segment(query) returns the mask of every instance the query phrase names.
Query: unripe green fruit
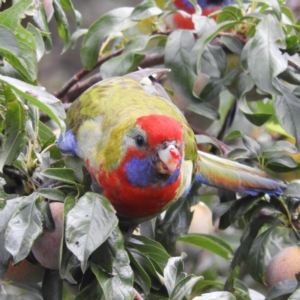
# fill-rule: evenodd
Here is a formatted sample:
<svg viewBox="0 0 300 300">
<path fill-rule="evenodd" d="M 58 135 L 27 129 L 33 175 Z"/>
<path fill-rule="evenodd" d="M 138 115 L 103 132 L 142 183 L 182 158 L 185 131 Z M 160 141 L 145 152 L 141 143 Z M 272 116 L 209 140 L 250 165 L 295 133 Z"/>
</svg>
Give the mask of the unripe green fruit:
<svg viewBox="0 0 300 300">
<path fill-rule="evenodd" d="M 296 246 L 292 246 L 283 249 L 277 254 L 272 258 L 267 267 L 265 277 L 265 281 L 269 290 L 271 288 L 276 284 L 281 281 L 289 279 L 295 279 L 295 274 L 300 272 L 300 247 Z"/>
<path fill-rule="evenodd" d="M 55 226 L 55 230 L 44 229 L 43 235 L 35 242 L 32 248 L 32 251 L 35 257 L 40 263 L 43 266 L 47 268 L 52 269 L 58 270 L 59 268 L 60 246 L 62 238 L 63 222 L 63 214 L 64 204 L 60 202 L 54 202 L 50 203 L 50 207 Z"/>
</svg>

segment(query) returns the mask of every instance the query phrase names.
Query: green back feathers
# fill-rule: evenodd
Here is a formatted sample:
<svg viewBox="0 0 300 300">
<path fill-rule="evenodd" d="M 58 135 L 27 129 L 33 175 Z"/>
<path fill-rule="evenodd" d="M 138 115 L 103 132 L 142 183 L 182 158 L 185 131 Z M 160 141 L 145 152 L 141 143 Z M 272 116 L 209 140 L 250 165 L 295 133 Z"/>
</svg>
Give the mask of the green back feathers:
<svg viewBox="0 0 300 300">
<path fill-rule="evenodd" d="M 124 77 L 116 77 L 97 83 L 81 95 L 73 104 L 68 111 L 66 123 L 68 128 L 71 129 L 76 136 L 81 126 L 88 120 L 94 119 L 100 116 L 99 129 L 102 133 L 101 144 L 95 145 L 97 154 L 95 158 L 97 162 L 101 161 L 105 150 L 105 154 L 107 167 L 114 167 L 118 162 L 122 153 L 122 139 L 126 131 L 132 126 L 139 117 L 152 114 L 165 115 L 173 118 L 181 123 L 184 129 L 185 151 L 186 157 L 196 163 L 197 157 L 196 145 L 193 132 L 187 123 L 184 117 L 175 105 L 171 103 L 163 97 L 156 95 L 149 95 L 140 83 L 132 78 Z"/>
</svg>

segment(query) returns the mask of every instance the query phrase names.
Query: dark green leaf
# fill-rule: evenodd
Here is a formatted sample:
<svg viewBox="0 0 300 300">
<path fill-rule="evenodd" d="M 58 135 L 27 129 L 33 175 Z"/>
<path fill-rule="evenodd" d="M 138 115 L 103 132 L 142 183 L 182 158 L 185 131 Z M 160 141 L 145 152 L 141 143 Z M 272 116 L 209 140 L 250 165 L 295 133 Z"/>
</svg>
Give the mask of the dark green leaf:
<svg viewBox="0 0 300 300">
<path fill-rule="evenodd" d="M 242 139 L 245 146 L 251 153 L 257 156 L 260 156 L 261 153 L 261 149 L 259 144 L 253 139 L 247 136 L 243 136 Z"/>
<path fill-rule="evenodd" d="M 228 35 L 225 35 L 221 36 L 221 42 L 232 52 L 238 55 L 241 55 L 244 45 L 243 44 L 238 38 Z"/>
<path fill-rule="evenodd" d="M 31 85 L 16 79 L 5 76 L 0 75 L 0 81 L 10 86 L 15 92 L 23 97 L 34 105 L 35 105 L 47 114 L 52 119 L 53 119 L 62 130 L 65 128 L 65 124 L 60 120 L 65 118 L 65 113 L 64 108 L 60 100 L 59 100 L 39 87 Z"/>
<path fill-rule="evenodd" d="M 44 54 L 45 52 L 45 46 L 41 32 L 35 27 L 31 24 L 29 23 L 27 26 L 27 30 L 31 33 L 34 39 L 36 46 L 35 52 L 36 52 L 37 61 L 39 61 Z"/>
<path fill-rule="evenodd" d="M 87 261 L 89 257 L 108 237 L 117 225 L 118 221 L 113 208 L 109 200 L 101 195 L 90 192 L 88 192 L 78 200 L 75 206 L 71 209 L 66 218 L 66 242 L 68 247 L 77 257 L 81 262 L 82 270 L 85 271 L 87 266 Z"/>
<path fill-rule="evenodd" d="M 249 255 L 247 259 L 247 263 L 248 269 L 251 275 L 257 282 L 261 282 L 262 283 L 264 282 L 265 270 L 265 258 L 268 244 L 270 240 L 271 238 L 272 240 L 272 235 L 276 228 L 270 228 L 264 232 L 259 235 L 255 240 L 249 252 Z"/>
<path fill-rule="evenodd" d="M 61 300 L 63 287 L 63 283 L 60 277 L 59 278 L 59 274 L 58 270 L 53 270 L 47 269 L 44 276 L 43 281 L 42 288 L 42 292 L 43 300 Z"/>
<path fill-rule="evenodd" d="M 255 83 L 262 91 L 280 96 L 281 92 L 274 86 L 274 78 L 287 69 L 287 59 L 282 54 L 277 43 L 277 41 L 283 40 L 283 34 L 279 23 L 272 15 L 267 15 L 257 26 L 255 36 L 249 41 L 250 45 L 248 53 L 248 66 L 251 76 Z M 260 60 L 256 60 L 258 56 Z"/>
<path fill-rule="evenodd" d="M 38 194 L 50 200 L 64 201 L 64 200 L 66 197 L 66 195 L 61 191 L 57 189 L 49 188 L 43 188 L 45 189 L 40 189 L 38 190 Z"/>
<path fill-rule="evenodd" d="M 231 293 L 224 291 L 222 292 L 214 292 L 202 294 L 201 296 L 193 298 L 195 299 L 193 300 L 217 300 L 215 299 L 222 300 L 236 300 L 236 298 Z"/>
<path fill-rule="evenodd" d="M 274 286 L 271 289 L 268 293 L 265 299 L 266 300 L 270 300 L 275 299 L 280 296 L 289 294 L 294 292 L 296 289 L 298 285 L 298 283 L 296 279 L 288 279 L 278 283 Z"/>
<path fill-rule="evenodd" d="M 278 82 L 278 85 L 283 93 L 283 96 L 276 96 L 274 100 L 274 107 L 276 114 L 281 126 L 290 134 L 295 137 L 296 141 L 296 145 L 299 150 L 300 148 L 300 131 L 298 130 L 299 126 L 299 122 L 300 104 L 299 98 L 292 94 L 286 86 Z"/>
<path fill-rule="evenodd" d="M 74 170 L 65 168 L 50 168 L 46 170 L 41 174 L 44 176 L 58 181 L 63 182 L 70 184 L 77 185 L 75 178 Z"/>
<path fill-rule="evenodd" d="M 21 148 L 25 142 L 25 113 L 24 108 L 17 99 L 15 95 L 10 88 L 6 87 L 5 86 L 6 108 L 7 109 L 6 116 L 6 126 L 3 144 L 1 148 L 0 165 L 0 171 L 2 171 L 4 165 L 11 165 L 20 153 Z"/>
<path fill-rule="evenodd" d="M 154 16 L 162 14 L 163 12 L 156 4 L 154 0 L 144 0 L 143 2 L 135 7 L 131 15 L 132 20 L 137 21 L 138 21 Z"/>
<path fill-rule="evenodd" d="M 160 243 L 159 243 L 144 236 L 133 236 L 135 237 L 131 237 L 128 241 L 130 246 L 133 247 L 143 253 L 152 260 L 160 265 L 161 269 L 163 269 L 167 263 L 170 256 L 165 250 Z"/>
<path fill-rule="evenodd" d="M 241 131 L 239 130 L 234 130 L 232 131 L 226 135 L 224 139 L 226 140 L 230 140 L 242 137 L 243 135 Z"/>
<path fill-rule="evenodd" d="M 124 7 L 122 8 L 118 8 L 111 11 L 104 15 L 98 20 L 92 24 L 84 38 L 82 47 L 81 52 L 81 57 L 84 67 L 89 70 L 93 68 L 97 61 L 101 45 L 109 34 L 115 33 L 126 29 L 135 25 L 136 23 L 131 20 L 131 14 L 134 8 L 128 7 Z"/>
<path fill-rule="evenodd" d="M 129 263 L 129 259 L 123 245 L 123 236 L 121 232 L 118 228 L 115 228 L 109 237 L 91 257 L 91 268 L 97 279 L 102 289 L 106 299 L 119 300 L 132 300 L 135 294 L 133 287 L 133 273 Z"/>
<path fill-rule="evenodd" d="M 151 288 L 159 290 L 162 286 L 161 278 L 162 274 L 159 274 L 158 270 L 156 270 L 152 262 L 146 255 L 139 251 L 133 248 L 127 246 L 127 250 L 130 257 L 135 261 L 133 265 L 139 265 L 149 277 L 151 281 Z"/>
<path fill-rule="evenodd" d="M 82 18 L 80 13 L 76 10 L 74 8 L 73 4 L 71 0 L 60 0 L 62 8 L 66 10 L 67 10 L 71 11 L 76 22 L 76 29 L 78 29 L 81 25 Z"/>
<path fill-rule="evenodd" d="M 59 35 L 64 42 L 64 46 L 63 51 L 64 52 L 69 48 L 70 44 L 70 34 L 68 21 L 64 11 L 63 10 L 61 6 L 60 1 L 56 0 L 53 0 L 52 4 L 53 4 L 54 11 L 54 15 L 57 22 L 57 30 L 59 34 Z"/>
<path fill-rule="evenodd" d="M 0 51 L 3 53 L 12 53 L 12 54 L 17 56 L 20 55 L 20 51 L 19 47 L 18 42 L 13 32 L 13 31 L 2 25 L 0 25 L 0 36 L 1 40 Z M 0 14 L 1 16 L 1 12 Z"/>
<path fill-rule="evenodd" d="M 14 212 L 8 223 L 5 236 L 5 245 L 7 250 L 12 254 L 14 263 L 18 263 L 28 255 L 34 242 L 42 233 L 42 216 L 36 205 L 36 200 L 38 199 L 38 195 L 34 193 L 29 196 L 22 199 L 19 203 L 17 208 Z"/>
<path fill-rule="evenodd" d="M 130 258 L 131 266 L 134 273 L 134 281 L 142 288 L 143 292 L 147 295 L 149 295 L 151 287 L 151 280 L 147 273 L 146 272 L 135 258 L 131 254 L 129 250 L 128 254 Z"/>
<path fill-rule="evenodd" d="M 196 74 L 193 69 L 191 62 L 191 51 L 195 43 L 195 41 L 192 33 L 188 31 L 184 30 L 176 30 L 171 33 L 168 39 L 165 50 L 165 66 L 172 70 L 168 75 L 174 89 L 178 94 L 187 99 L 194 102 L 199 101 L 192 93 L 196 79 Z"/>
<path fill-rule="evenodd" d="M 196 284 L 201 280 L 204 278 L 202 276 L 188 275 L 188 276 L 184 278 L 180 281 L 178 282 L 170 295 L 170 299 L 174 299 L 179 300 L 185 299 L 185 297 L 189 295 L 195 284 Z"/>
<path fill-rule="evenodd" d="M 178 241 L 184 242 L 198 247 L 209 251 L 213 253 L 218 255 L 227 260 L 230 260 L 232 256 L 233 252 L 233 251 L 230 245 L 228 244 L 222 239 L 218 237 L 204 234 L 188 234 L 179 237 Z"/>
<path fill-rule="evenodd" d="M 170 297 L 174 290 L 178 280 L 178 278 L 181 278 L 181 275 L 183 271 L 184 264 L 183 263 L 183 259 L 187 256 L 182 254 L 182 256 L 180 257 L 173 257 L 169 258 L 168 262 L 164 270 L 164 278 L 166 287 Z"/>
</svg>

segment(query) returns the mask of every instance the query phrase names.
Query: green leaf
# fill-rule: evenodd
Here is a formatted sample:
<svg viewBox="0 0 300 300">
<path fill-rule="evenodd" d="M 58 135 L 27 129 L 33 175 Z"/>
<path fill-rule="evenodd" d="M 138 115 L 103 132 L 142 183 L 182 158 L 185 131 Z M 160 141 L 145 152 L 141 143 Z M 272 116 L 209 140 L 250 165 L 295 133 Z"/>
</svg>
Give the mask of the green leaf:
<svg viewBox="0 0 300 300">
<path fill-rule="evenodd" d="M 66 168 L 49 168 L 42 173 L 43 176 L 59 181 L 74 185 L 77 185 L 77 183 L 75 179 L 74 170 Z"/>
<path fill-rule="evenodd" d="M 0 13 L 0 24 L 2 24 L 14 31 L 17 29 L 20 19 L 25 17 L 24 13 L 29 6 L 33 4 L 31 0 L 23 0 L 15 3 L 9 8 Z"/>
<path fill-rule="evenodd" d="M 182 260 L 184 259 L 186 255 L 181 254 L 183 255 L 180 257 L 173 257 L 169 258 L 168 262 L 164 270 L 164 275 L 165 285 L 170 296 L 175 288 L 178 278 L 181 278 L 181 273 L 182 275 L 184 265 Z"/>
<path fill-rule="evenodd" d="M 195 285 L 196 284 L 201 280 L 204 278 L 202 276 L 188 275 L 188 276 L 184 278 L 176 284 L 176 285 L 170 296 L 170 299 L 174 299 L 179 300 L 183 299 L 191 293 L 191 291 Z"/>
<path fill-rule="evenodd" d="M 109 200 L 101 195 L 89 192 L 80 198 L 72 210 L 68 214 L 66 218 L 66 240 L 67 246 L 77 257 L 81 263 L 82 270 L 85 271 L 87 266 L 87 260 L 93 252 L 96 249 L 107 239 L 117 225 L 118 221 L 113 208 Z"/>
<path fill-rule="evenodd" d="M 215 299 L 222 300 L 236 300 L 236 298 L 231 293 L 227 292 L 213 292 L 209 293 L 205 293 L 198 297 L 195 297 L 194 300 L 217 300 Z"/>
<path fill-rule="evenodd" d="M 97 62 L 98 57 L 100 48 L 106 37 L 113 33 L 120 32 L 137 24 L 131 20 L 131 13 L 133 12 L 133 8 L 129 7 L 124 7 L 122 8 L 118 8 L 111 11 L 104 15 L 98 20 L 92 24 L 84 38 L 81 50 L 81 58 L 84 66 L 86 70 L 91 70 Z"/>
<path fill-rule="evenodd" d="M 292 169 L 297 167 L 297 163 L 296 162 L 292 157 L 287 154 L 280 152 L 279 153 L 275 152 L 276 153 L 269 152 L 268 154 L 267 152 L 266 158 L 267 160 L 265 165 L 269 168 L 273 169 L 272 166 L 283 166 Z"/>
<path fill-rule="evenodd" d="M 154 0 L 144 0 L 143 2 L 136 6 L 132 12 L 131 16 L 132 20 L 137 21 L 139 21 L 150 17 L 159 15 L 163 13 L 163 11 L 158 7 L 157 6 Z"/>
<path fill-rule="evenodd" d="M 249 121 L 253 124 L 257 126 L 261 126 L 267 122 L 273 115 L 272 114 L 260 113 L 249 113 L 243 112 L 244 115 L 247 119 Z"/>
<path fill-rule="evenodd" d="M 11 255 L 6 249 L 4 245 L 4 234 L 2 233 L 0 233 L 0 278 L 3 278 L 3 276 L 7 269 L 8 264 L 11 259 Z"/>
<path fill-rule="evenodd" d="M 35 49 L 37 61 L 39 61 L 45 53 L 45 46 L 41 32 L 36 27 L 29 23 L 28 22 L 27 29 L 32 35 L 34 39 L 36 47 L 36 49 Z"/>
<path fill-rule="evenodd" d="M 21 148 L 24 144 L 26 140 L 25 133 L 25 112 L 23 107 L 16 98 L 13 92 L 7 87 L 5 88 L 6 106 L 7 111 L 6 114 L 6 126 L 4 138 L 2 147 L 1 151 L 0 162 L 0 171 L 2 171 L 4 165 L 11 165 L 20 153 Z"/>
<path fill-rule="evenodd" d="M 160 266 L 162 270 L 166 265 L 170 256 L 162 246 L 161 244 L 144 236 L 133 236 L 135 237 L 131 237 L 128 241 L 130 246 L 133 247 L 143 253 L 153 261 L 158 263 Z"/>
<path fill-rule="evenodd" d="M 204 116 L 212 120 L 216 120 L 220 119 L 220 116 L 218 112 L 215 108 L 215 107 L 207 103 L 200 103 L 196 104 L 192 104 L 188 105 L 185 109 L 189 111 L 191 111 L 199 115 Z"/>
<path fill-rule="evenodd" d="M 128 251 L 128 256 L 129 254 L 132 269 L 134 273 L 134 280 L 142 289 L 145 294 L 145 295 L 149 295 L 151 287 L 151 280 L 147 273 L 135 258 L 131 255 L 130 251 Z"/>
<path fill-rule="evenodd" d="M 0 80 L 11 87 L 16 93 L 23 97 L 30 102 L 35 105 L 43 111 L 52 119 L 54 120 L 63 131 L 66 125 L 60 120 L 65 118 L 65 113 L 64 108 L 60 100 L 59 100 L 39 87 L 31 85 L 16 79 L 5 76 L 0 75 Z"/>
<path fill-rule="evenodd" d="M 221 42 L 232 52 L 238 55 L 241 55 L 244 45 L 243 44 L 239 39 L 233 36 L 228 35 L 224 35 L 222 36 L 221 37 Z"/>
<path fill-rule="evenodd" d="M 161 270 L 157 270 L 152 262 L 146 255 L 139 251 L 133 248 L 127 246 L 127 250 L 131 261 L 134 260 L 134 265 L 137 265 L 144 270 L 144 274 L 145 272 L 149 277 L 151 281 L 151 288 L 158 290 L 162 287 L 162 285 L 161 276 L 159 272 Z"/>
<path fill-rule="evenodd" d="M 40 29 L 43 36 L 46 50 L 46 52 L 50 52 L 52 48 L 52 43 L 51 34 L 48 27 L 47 18 L 45 11 L 45 9 L 43 4 L 40 0 L 38 7 L 33 9 L 33 13 L 32 17 L 34 22 L 39 29 Z"/>
<path fill-rule="evenodd" d="M 13 257 L 14 263 L 18 263 L 28 255 L 35 240 L 41 235 L 43 230 L 42 221 L 42 216 L 39 210 L 36 205 L 36 201 L 39 199 L 37 194 L 34 193 L 29 196 L 22 199 L 19 203 L 16 209 L 10 219 L 8 223 L 7 228 L 5 234 L 5 245 L 6 249 L 10 252 Z"/>
<path fill-rule="evenodd" d="M 265 259 L 267 248 L 269 242 L 272 237 L 273 232 L 276 230 L 276 226 L 265 231 L 258 236 L 253 243 L 248 256 L 247 260 L 247 264 L 249 272 L 251 275 L 257 282 L 264 283 L 265 269 Z"/>
<path fill-rule="evenodd" d="M 190 244 L 191 244 L 200 248 L 205 249 L 213 253 L 218 255 L 223 258 L 229 261 L 232 257 L 233 251 L 230 245 L 228 244 L 222 239 L 218 237 L 204 234 L 186 234 L 188 235 L 183 235 L 179 237 L 178 241 L 184 242 Z"/>
<path fill-rule="evenodd" d="M 17 56 L 20 55 L 20 51 L 17 39 L 16 38 L 13 31 L 2 25 L 0 25 L 0 37 L 1 41 L 0 50 L 2 53 L 11 53 Z"/>
<path fill-rule="evenodd" d="M 10 199 L 5 202 L 5 204 L 4 208 L 0 210 L 0 233 L 5 232 L 7 224 L 12 215 L 16 209 L 19 203 L 23 198 L 24 197 L 15 197 L 17 198 Z"/>
<path fill-rule="evenodd" d="M 268 293 L 265 299 L 266 300 L 270 300 L 275 299 L 280 296 L 287 295 L 292 293 L 295 292 L 296 289 L 298 285 L 298 283 L 296 279 L 288 279 L 278 283 L 274 286 L 271 289 Z"/>
<path fill-rule="evenodd" d="M 278 84 L 283 94 L 282 96 L 276 95 L 274 101 L 274 107 L 276 114 L 281 126 L 290 134 L 295 137 L 296 141 L 296 145 L 299 150 L 300 148 L 300 130 L 298 130 L 299 126 L 300 126 L 299 122 L 299 118 L 300 108 L 299 98 L 292 94 L 287 87 L 282 84 Z"/>
<path fill-rule="evenodd" d="M 133 288 L 133 283 L 134 279 L 132 270 L 129 264 L 129 259 L 123 244 L 123 236 L 121 232 L 118 228 L 115 228 L 105 242 L 93 254 L 91 258 L 91 268 L 97 279 L 102 289 L 106 299 L 119 300 L 129 300 L 133 299 L 135 292 Z"/>
<path fill-rule="evenodd" d="M 195 43 L 194 37 L 192 32 L 184 30 L 176 30 L 171 33 L 168 39 L 165 50 L 165 66 L 172 70 L 168 75 L 174 89 L 179 95 L 191 101 L 196 102 L 200 102 L 192 93 L 195 81 L 196 81 L 196 74 L 193 69 L 191 62 L 191 51 Z"/>
<path fill-rule="evenodd" d="M 261 154 L 261 148 L 258 142 L 257 142 L 253 139 L 247 136 L 243 136 L 242 139 L 245 146 L 251 153 L 257 156 L 260 156 Z"/>
<path fill-rule="evenodd" d="M 71 0 L 60 0 L 61 5 L 63 9 L 73 12 L 72 13 L 76 23 L 76 29 L 77 29 L 81 26 L 82 18 L 80 12 L 76 11 Z"/>
<path fill-rule="evenodd" d="M 61 201 L 63 202 L 65 200 L 66 196 L 63 192 L 57 189 L 49 188 L 43 188 L 45 189 L 40 189 L 38 190 L 38 194 L 48 199 L 52 200 Z"/>
<path fill-rule="evenodd" d="M 68 21 L 65 13 L 62 8 L 59 0 L 53 0 L 52 5 L 53 3 L 54 12 L 54 16 L 57 22 L 57 30 L 59 35 L 64 42 L 64 47 L 62 52 L 64 53 L 69 47 L 71 43 L 70 40 L 70 34 Z"/>
<path fill-rule="evenodd" d="M 300 288 L 298 287 L 288 299 L 289 300 L 295 300 L 300 299 Z"/>
<path fill-rule="evenodd" d="M 286 195 L 290 197 L 300 198 L 298 197 L 300 197 L 300 183 L 297 179 L 296 181 L 292 181 L 291 184 L 290 182 L 287 188 L 284 192 L 284 195 Z"/>
<path fill-rule="evenodd" d="M 277 0 L 258 0 L 258 2 L 265 3 L 269 5 L 273 10 L 279 21 L 281 20 L 281 9 L 279 3 L 279 1 Z"/>
<path fill-rule="evenodd" d="M 242 137 L 243 135 L 243 133 L 239 130 L 233 130 L 224 137 L 225 140 L 230 140 Z"/>
<path fill-rule="evenodd" d="M 124 50 L 121 55 L 112 58 L 102 64 L 100 68 L 100 72 L 103 78 L 109 78 L 115 76 L 121 76 L 133 71 L 136 70 L 144 56 L 146 54 L 154 52 L 163 52 L 167 37 L 163 35 L 152 35 L 150 36 L 139 36 L 129 41 L 129 43 L 125 46 Z"/>
<path fill-rule="evenodd" d="M 200 61 L 204 50 L 211 41 L 218 35 L 220 31 L 228 29 L 240 23 L 237 21 L 225 21 L 212 27 L 208 30 L 201 36 L 200 37 L 195 44 L 192 50 L 189 54 L 190 57 L 195 58 L 196 58 L 196 66 L 200 66 Z"/>
<path fill-rule="evenodd" d="M 248 52 L 248 67 L 252 78 L 255 83 L 262 91 L 280 96 L 281 93 L 274 84 L 274 78 L 287 69 L 287 58 L 283 56 L 279 49 L 279 45 L 277 42 L 284 39 L 284 37 L 279 22 L 275 18 L 268 14 L 257 26 L 255 36 L 249 41 L 250 45 Z M 260 60 L 257 60 L 258 56 Z"/>
</svg>

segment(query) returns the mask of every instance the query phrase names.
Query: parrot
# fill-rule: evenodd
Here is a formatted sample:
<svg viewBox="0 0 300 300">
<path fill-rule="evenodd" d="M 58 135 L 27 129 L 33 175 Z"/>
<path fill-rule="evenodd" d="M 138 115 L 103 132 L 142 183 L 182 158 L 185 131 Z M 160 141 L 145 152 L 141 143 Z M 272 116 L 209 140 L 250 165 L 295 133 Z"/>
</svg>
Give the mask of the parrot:
<svg viewBox="0 0 300 300">
<path fill-rule="evenodd" d="M 227 159 L 215 156 L 198 150 L 194 133 L 184 116 L 177 106 L 170 101 L 168 95 L 159 83 L 151 81 L 149 76 L 160 71 L 151 69 L 144 69 L 123 76 L 108 78 L 97 83 L 88 89 L 76 100 L 72 104 L 67 112 L 66 123 L 66 132 L 60 134 L 57 144 L 62 154 L 78 157 L 82 160 L 91 177 L 96 190 L 108 198 L 116 211 L 119 219 L 144 221 L 159 215 L 178 199 L 188 194 L 194 181 L 237 192 L 255 195 L 262 192 L 272 195 L 281 195 L 285 187 L 285 183 L 271 178 L 264 172 Z"/>
<path fill-rule="evenodd" d="M 192 3 L 188 0 L 174 0 L 173 3 L 175 7 L 188 13 L 191 16 L 185 16 L 180 13 L 175 13 L 169 18 L 167 22 L 168 26 L 172 29 L 190 29 L 190 30 L 194 29 L 194 25 L 192 20 L 191 15 L 195 13 L 195 9 Z M 232 4 L 231 0 L 198 0 L 197 3 L 201 7 L 203 16 L 207 16 L 216 11 L 220 10 L 224 6 Z"/>
</svg>

